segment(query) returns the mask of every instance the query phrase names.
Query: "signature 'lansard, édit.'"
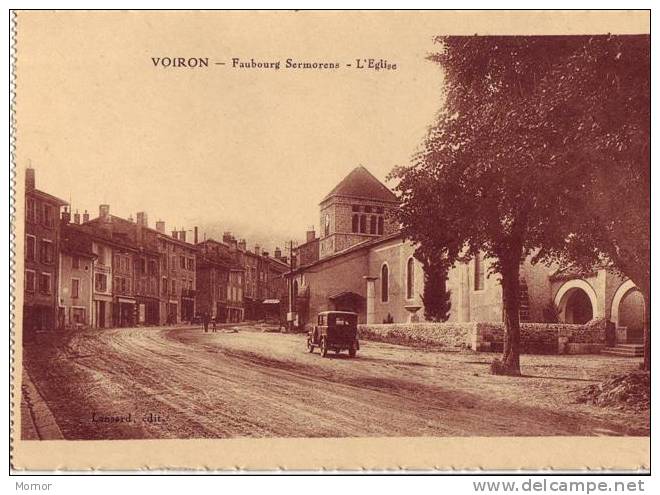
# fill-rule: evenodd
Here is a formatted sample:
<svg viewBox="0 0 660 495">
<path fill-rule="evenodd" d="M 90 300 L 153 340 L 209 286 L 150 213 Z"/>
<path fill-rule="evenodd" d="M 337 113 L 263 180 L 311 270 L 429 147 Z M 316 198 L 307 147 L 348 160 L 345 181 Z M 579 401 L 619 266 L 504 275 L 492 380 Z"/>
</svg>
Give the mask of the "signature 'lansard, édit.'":
<svg viewBox="0 0 660 495">
<path fill-rule="evenodd" d="M 280 60 L 260 60 L 253 58 L 243 58 L 235 57 L 225 60 L 214 60 L 208 57 L 151 57 L 151 61 L 154 67 L 166 69 L 174 68 L 179 69 L 207 69 L 214 66 L 227 67 L 232 69 L 253 70 L 278 70 L 282 69 L 323 70 L 335 70 L 343 68 L 362 70 L 385 71 L 397 70 L 397 63 L 381 58 L 357 58 L 344 62 L 320 60 L 298 60 L 291 58 Z"/>
</svg>

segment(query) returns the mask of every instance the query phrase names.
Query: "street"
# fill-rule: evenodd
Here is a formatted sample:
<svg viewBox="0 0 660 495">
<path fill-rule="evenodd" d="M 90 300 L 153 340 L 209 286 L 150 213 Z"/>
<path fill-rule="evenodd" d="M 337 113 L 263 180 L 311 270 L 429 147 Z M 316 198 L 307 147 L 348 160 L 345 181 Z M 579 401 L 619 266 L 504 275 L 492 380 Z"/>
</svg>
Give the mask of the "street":
<svg viewBox="0 0 660 495">
<path fill-rule="evenodd" d="M 304 335 L 263 332 L 259 327 L 244 325 L 219 329 L 217 333 L 206 333 L 196 327 L 91 330 L 24 346 L 24 367 L 66 439 L 216 438 L 245 437 L 444 436 L 649 435 L 649 413 L 638 414 L 575 403 L 574 393 L 615 371 L 622 372 L 636 368 L 640 360 L 601 356 L 522 356 L 523 378 L 492 376 L 488 370 L 494 354 L 462 352 L 449 352 L 364 341 L 356 359 L 349 359 L 346 353 L 322 359 L 317 351 L 307 354 Z"/>
</svg>

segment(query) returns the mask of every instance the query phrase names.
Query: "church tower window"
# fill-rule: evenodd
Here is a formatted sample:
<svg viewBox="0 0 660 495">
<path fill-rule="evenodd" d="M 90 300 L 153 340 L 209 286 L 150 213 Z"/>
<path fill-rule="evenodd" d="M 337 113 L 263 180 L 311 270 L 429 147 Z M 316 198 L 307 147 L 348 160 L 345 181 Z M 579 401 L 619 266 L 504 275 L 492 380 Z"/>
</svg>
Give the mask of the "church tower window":
<svg viewBox="0 0 660 495">
<path fill-rule="evenodd" d="M 366 233 L 367 231 L 367 219 L 366 215 L 361 215 L 360 218 L 360 233 Z"/>
</svg>

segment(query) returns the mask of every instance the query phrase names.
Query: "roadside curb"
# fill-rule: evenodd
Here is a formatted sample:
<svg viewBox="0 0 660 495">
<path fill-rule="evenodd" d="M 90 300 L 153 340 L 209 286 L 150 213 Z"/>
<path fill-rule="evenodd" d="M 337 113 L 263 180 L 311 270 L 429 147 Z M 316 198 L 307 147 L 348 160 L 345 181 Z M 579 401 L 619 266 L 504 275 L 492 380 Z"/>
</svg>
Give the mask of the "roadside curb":
<svg viewBox="0 0 660 495">
<path fill-rule="evenodd" d="M 22 415 L 24 414 L 23 423 L 27 422 L 31 423 L 32 428 L 25 428 L 34 436 L 35 431 L 38 438 L 31 438 L 29 439 L 52 440 L 62 440 L 64 437 L 53 415 L 45 401 L 34 385 L 28 373 L 24 369 L 23 374 L 21 407 Z"/>
</svg>

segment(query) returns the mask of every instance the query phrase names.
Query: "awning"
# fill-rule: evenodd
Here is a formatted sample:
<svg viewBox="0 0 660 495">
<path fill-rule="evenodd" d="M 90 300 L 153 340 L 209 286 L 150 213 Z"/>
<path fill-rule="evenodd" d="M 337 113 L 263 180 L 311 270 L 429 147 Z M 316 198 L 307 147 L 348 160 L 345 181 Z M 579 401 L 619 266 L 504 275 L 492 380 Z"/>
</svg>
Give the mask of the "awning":
<svg viewBox="0 0 660 495">
<path fill-rule="evenodd" d="M 263 304 L 279 304 L 280 302 L 280 300 L 278 299 L 267 299 L 263 301 Z"/>
<path fill-rule="evenodd" d="M 336 293 L 329 296 L 327 297 L 331 300 L 351 299 L 364 300 L 365 298 L 361 295 L 351 291 L 343 291 Z"/>
<path fill-rule="evenodd" d="M 136 302 L 136 300 L 132 298 L 118 297 L 117 296 L 117 301 L 120 303 L 126 303 L 135 304 Z"/>
</svg>

